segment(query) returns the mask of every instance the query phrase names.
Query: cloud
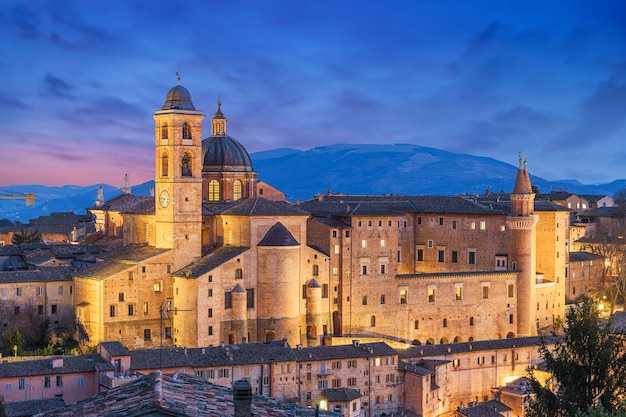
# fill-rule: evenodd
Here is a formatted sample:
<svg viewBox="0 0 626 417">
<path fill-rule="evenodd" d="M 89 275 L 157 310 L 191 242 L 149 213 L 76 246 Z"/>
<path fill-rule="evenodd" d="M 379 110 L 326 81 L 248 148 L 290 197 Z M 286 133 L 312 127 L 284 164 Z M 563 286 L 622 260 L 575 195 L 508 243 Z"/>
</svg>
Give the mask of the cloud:
<svg viewBox="0 0 626 417">
<path fill-rule="evenodd" d="M 70 93 L 73 87 L 60 77 L 55 76 L 51 74 L 47 74 L 44 78 L 44 83 L 47 91 L 51 94 L 57 97 L 66 99 L 73 97 Z"/>
<path fill-rule="evenodd" d="M 623 114 L 626 107 L 626 63 L 624 63 L 610 76 L 599 84 L 591 95 L 582 100 L 579 107 L 577 121 L 575 125 L 560 135 L 548 148 L 554 150 L 564 146 L 575 147 L 586 146 L 603 147 L 623 131 L 626 121 Z"/>
</svg>

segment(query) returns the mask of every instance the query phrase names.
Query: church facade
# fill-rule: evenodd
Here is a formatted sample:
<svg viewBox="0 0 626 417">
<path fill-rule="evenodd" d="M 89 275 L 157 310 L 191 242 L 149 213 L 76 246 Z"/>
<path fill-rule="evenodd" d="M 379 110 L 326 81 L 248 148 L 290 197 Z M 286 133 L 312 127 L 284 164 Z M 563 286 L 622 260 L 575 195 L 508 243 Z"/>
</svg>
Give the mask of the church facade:
<svg viewBox="0 0 626 417">
<path fill-rule="evenodd" d="M 299 205 L 284 200 L 284 194 L 258 179 L 246 149 L 227 133 L 227 121 L 218 102 L 209 137 L 203 138 L 203 114 L 194 107 L 189 91 L 179 84 L 170 90 L 162 107 L 155 112 L 155 196 L 141 197 L 127 193 L 91 208 L 99 229 L 112 243 L 108 256 L 99 264 L 74 275 L 76 320 L 79 331 L 93 344 L 103 341 L 119 341 L 130 348 L 178 345 L 194 347 L 285 339 L 292 345 L 316 346 L 331 336 L 380 337 L 417 344 L 435 344 L 533 335 L 564 315 L 568 210 L 550 203 L 535 201 L 526 165 L 521 160 L 514 188 L 507 200 L 487 201 L 464 197 L 392 196 L 351 196 L 336 194 L 316 197 Z"/>
</svg>

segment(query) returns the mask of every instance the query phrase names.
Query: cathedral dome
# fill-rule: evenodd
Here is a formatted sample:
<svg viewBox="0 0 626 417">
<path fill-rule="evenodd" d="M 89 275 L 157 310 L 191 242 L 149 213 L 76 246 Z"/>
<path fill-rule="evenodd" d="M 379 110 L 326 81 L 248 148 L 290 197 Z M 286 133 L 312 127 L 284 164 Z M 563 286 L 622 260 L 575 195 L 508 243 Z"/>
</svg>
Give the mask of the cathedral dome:
<svg viewBox="0 0 626 417">
<path fill-rule="evenodd" d="M 237 141 L 231 137 L 226 135 L 222 136 L 211 136 L 203 140 L 202 146 L 203 172 L 213 172 L 217 171 L 224 172 L 253 172 L 252 162 L 248 153 L 244 147 Z"/>
<path fill-rule="evenodd" d="M 164 105 L 162 106 L 162 110 L 196 110 L 192 102 L 190 93 L 186 88 L 180 85 L 177 85 L 169 90 Z"/>
</svg>

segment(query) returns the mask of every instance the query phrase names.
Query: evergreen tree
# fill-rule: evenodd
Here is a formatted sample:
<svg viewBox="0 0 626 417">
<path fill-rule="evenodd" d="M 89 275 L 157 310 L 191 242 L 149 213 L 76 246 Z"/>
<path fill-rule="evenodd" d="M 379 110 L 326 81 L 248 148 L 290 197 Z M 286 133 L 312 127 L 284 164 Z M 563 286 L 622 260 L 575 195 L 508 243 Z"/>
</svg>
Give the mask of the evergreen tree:
<svg viewBox="0 0 626 417">
<path fill-rule="evenodd" d="M 622 402 L 626 395 L 626 356 L 623 351 L 624 343 L 624 335 L 611 332 L 611 321 L 603 321 L 600 317 L 596 302 L 587 298 L 579 307 L 570 309 L 567 313 L 562 336 L 553 333 L 555 344 L 552 351 L 547 347 L 546 340 L 542 339 L 540 346 L 540 352 L 545 361 L 546 368 L 551 375 L 544 385 L 538 379 L 534 372 L 530 371 L 531 385 L 531 393 L 526 402 L 526 417 L 566 417 L 579 415 L 600 416 L 621 416 L 615 413 L 624 406 Z"/>
<path fill-rule="evenodd" d="M 12 240 L 12 244 L 17 245 L 24 243 L 38 243 L 42 241 L 42 237 L 41 233 L 37 230 L 31 232 L 27 232 L 22 229 L 21 233 L 14 234 Z"/>
</svg>

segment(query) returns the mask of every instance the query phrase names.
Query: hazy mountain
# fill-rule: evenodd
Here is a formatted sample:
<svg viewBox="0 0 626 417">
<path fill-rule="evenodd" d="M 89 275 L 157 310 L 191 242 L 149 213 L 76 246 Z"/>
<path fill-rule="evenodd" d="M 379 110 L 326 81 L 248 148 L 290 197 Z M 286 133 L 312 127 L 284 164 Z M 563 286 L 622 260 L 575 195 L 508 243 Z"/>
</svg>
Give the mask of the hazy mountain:
<svg viewBox="0 0 626 417">
<path fill-rule="evenodd" d="M 406 144 L 386 145 L 340 145 L 318 147 L 305 151 L 285 148 L 251 154 L 254 168 L 259 174 L 259 179 L 285 192 L 291 201 L 311 199 L 315 194 L 331 191 L 349 194 L 397 194 L 448 195 L 483 193 L 487 190 L 511 192 L 518 167 L 491 158 L 447 152 L 438 149 Z M 34 207 L 26 207 L 24 200 L 0 200 L 0 217 L 25 222 L 32 218 L 58 211 L 72 211 L 83 214 L 86 207 L 93 206 L 97 196 L 98 185 L 82 187 L 71 185 L 60 187 L 49 187 L 37 185 L 3 186 L 2 190 L 18 194 L 33 193 L 37 196 Z M 616 190 L 626 187 L 626 180 L 616 180 L 608 184 L 586 185 L 574 179 L 551 182 L 531 175 L 532 184 L 538 186 L 541 193 L 560 190 L 584 194 L 600 194 L 613 195 Z M 132 187 L 133 194 L 148 196 L 154 185 L 153 180 Z M 108 185 L 103 185 L 105 199 L 110 199 L 120 194 L 122 190 Z"/>
</svg>

